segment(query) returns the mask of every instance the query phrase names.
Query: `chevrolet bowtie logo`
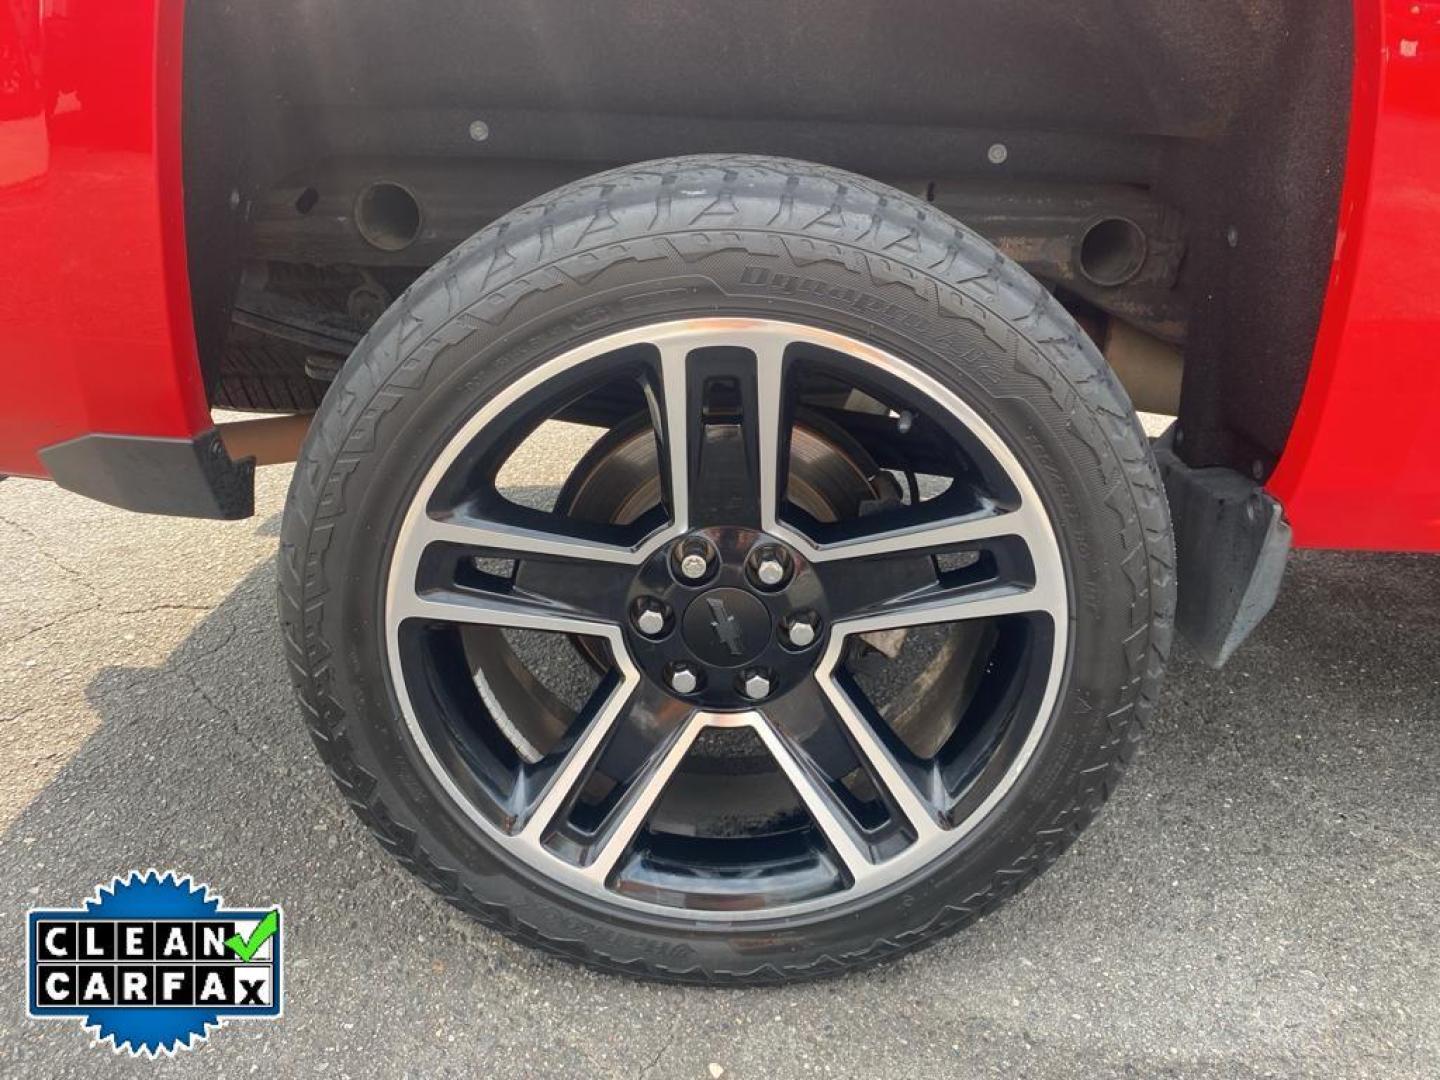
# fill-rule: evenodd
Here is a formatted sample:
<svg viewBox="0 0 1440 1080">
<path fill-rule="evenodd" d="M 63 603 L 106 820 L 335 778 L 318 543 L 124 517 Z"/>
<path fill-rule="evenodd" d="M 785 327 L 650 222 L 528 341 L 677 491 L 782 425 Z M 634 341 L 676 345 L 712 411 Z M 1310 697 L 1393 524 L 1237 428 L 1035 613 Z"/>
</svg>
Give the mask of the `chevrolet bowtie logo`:
<svg viewBox="0 0 1440 1080">
<path fill-rule="evenodd" d="M 713 617 L 710 624 L 714 630 L 717 638 L 733 656 L 742 656 L 744 645 L 743 631 L 738 620 L 728 612 L 722 599 L 708 596 L 707 602 Z"/>
</svg>

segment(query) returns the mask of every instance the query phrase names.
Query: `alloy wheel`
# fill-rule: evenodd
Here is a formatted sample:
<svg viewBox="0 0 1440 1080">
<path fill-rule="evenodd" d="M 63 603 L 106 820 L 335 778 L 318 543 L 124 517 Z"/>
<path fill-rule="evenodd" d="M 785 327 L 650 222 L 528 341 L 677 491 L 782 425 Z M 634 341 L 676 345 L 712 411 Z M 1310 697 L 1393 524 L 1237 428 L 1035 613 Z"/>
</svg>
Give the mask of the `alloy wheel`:
<svg viewBox="0 0 1440 1080">
<path fill-rule="evenodd" d="M 1067 578 L 1051 521 L 1019 457 L 971 407 L 913 363 L 847 335 L 780 320 L 698 317 L 613 332 L 541 364 L 493 398 L 451 438 L 427 470 L 403 519 L 391 559 L 383 611 L 391 681 L 410 736 L 425 766 L 469 820 L 531 871 L 605 904 L 693 920 L 750 920 L 820 911 L 899 883 L 958 845 L 1012 788 L 1043 736 L 1057 698 L 1069 643 Z M 636 389 L 657 472 L 654 499 L 604 520 L 517 504 L 496 488 L 501 465 L 528 431 L 605 386 Z M 910 476 L 907 497 L 865 500 L 857 513 L 824 514 L 797 489 L 793 460 L 816 401 L 836 403 L 835 387 L 849 388 L 841 403 L 898 444 L 914 442 L 945 458 L 948 486 L 927 498 Z M 931 628 L 947 628 L 949 642 L 986 640 L 951 722 L 927 739 L 913 740 L 867 691 L 859 657 Z M 684 763 L 702 750 L 721 762 L 741 742 L 771 763 L 799 809 L 779 825 L 718 836 L 659 812 L 685 780 Z M 538 678 L 519 678 L 502 634 L 557 634 L 575 644 L 596 675 L 583 700 L 560 708 Z M 552 719 L 544 736 L 522 729 L 525 696 Z M 959 683 L 937 683 L 941 696 L 959 697 Z M 938 644 L 939 669 L 959 663 Z"/>
</svg>

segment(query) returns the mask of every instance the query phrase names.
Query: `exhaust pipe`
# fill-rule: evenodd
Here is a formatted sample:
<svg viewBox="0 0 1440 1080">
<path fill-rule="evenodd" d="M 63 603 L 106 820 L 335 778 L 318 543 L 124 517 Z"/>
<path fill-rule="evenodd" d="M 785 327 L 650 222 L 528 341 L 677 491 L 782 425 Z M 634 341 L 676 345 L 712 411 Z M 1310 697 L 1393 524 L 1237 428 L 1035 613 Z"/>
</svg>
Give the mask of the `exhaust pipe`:
<svg viewBox="0 0 1440 1080">
<path fill-rule="evenodd" d="M 287 463 L 298 460 L 299 451 L 312 420 L 312 414 L 296 414 L 222 423 L 215 426 L 231 459 L 235 461 L 253 458 L 257 466 Z"/>
</svg>

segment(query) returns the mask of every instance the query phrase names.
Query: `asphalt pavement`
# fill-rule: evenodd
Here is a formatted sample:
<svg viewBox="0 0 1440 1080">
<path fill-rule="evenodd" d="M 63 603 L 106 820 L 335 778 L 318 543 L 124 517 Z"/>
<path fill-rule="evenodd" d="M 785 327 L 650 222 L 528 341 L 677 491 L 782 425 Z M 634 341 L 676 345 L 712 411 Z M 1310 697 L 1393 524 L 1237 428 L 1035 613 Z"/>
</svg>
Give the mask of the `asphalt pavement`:
<svg viewBox="0 0 1440 1080">
<path fill-rule="evenodd" d="M 1278 608 L 1225 671 L 1209 672 L 1181 646 L 1141 757 L 1101 818 L 1061 862 L 1014 903 L 927 952 L 868 973 L 818 985 L 744 991 L 666 988 L 591 973 L 528 951 L 474 924 L 408 878 L 354 821 L 315 757 L 289 693 L 275 617 L 273 559 L 288 468 L 262 469 L 256 519 L 232 524 L 129 516 L 28 480 L 0 484 L 0 1075 L 21 1077 L 114 1076 L 836 1077 L 959 1078 L 1437 1077 L 1440 1063 L 1440 560 L 1415 556 L 1301 553 L 1293 559 Z M 25 1019 L 23 917 L 31 905 L 73 906 L 117 873 L 152 866 L 185 870 L 236 905 L 282 902 L 287 916 L 287 1012 L 278 1022 L 231 1023 L 198 1049 L 154 1062 L 115 1057 L 71 1023 Z M 553 483 L 537 458 L 530 483 Z"/>
</svg>

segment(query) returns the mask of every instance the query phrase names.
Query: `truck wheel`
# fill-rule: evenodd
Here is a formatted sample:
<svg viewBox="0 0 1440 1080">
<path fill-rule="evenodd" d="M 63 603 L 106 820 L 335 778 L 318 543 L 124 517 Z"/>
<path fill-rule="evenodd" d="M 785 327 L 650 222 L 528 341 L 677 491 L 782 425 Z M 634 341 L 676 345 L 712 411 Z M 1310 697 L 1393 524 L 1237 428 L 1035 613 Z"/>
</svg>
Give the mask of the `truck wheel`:
<svg viewBox="0 0 1440 1080">
<path fill-rule="evenodd" d="M 1128 399 L 1093 346 L 1044 288 L 976 235 L 923 202 L 847 172 L 772 158 L 689 157 L 622 168 L 573 184 L 518 209 L 462 245 L 415 284 L 361 342 L 321 407 L 295 472 L 283 528 L 279 599 L 291 669 L 313 737 L 342 790 L 383 846 L 441 896 L 516 939 L 604 969 L 670 981 L 749 983 L 836 974 L 921 947 L 996 906 L 1044 870 L 1090 821 L 1128 763 L 1166 662 L 1173 608 L 1172 538 L 1156 465 Z M 593 424 L 599 436 L 557 494 L 507 490 L 505 462 L 555 418 Z"/>
</svg>

